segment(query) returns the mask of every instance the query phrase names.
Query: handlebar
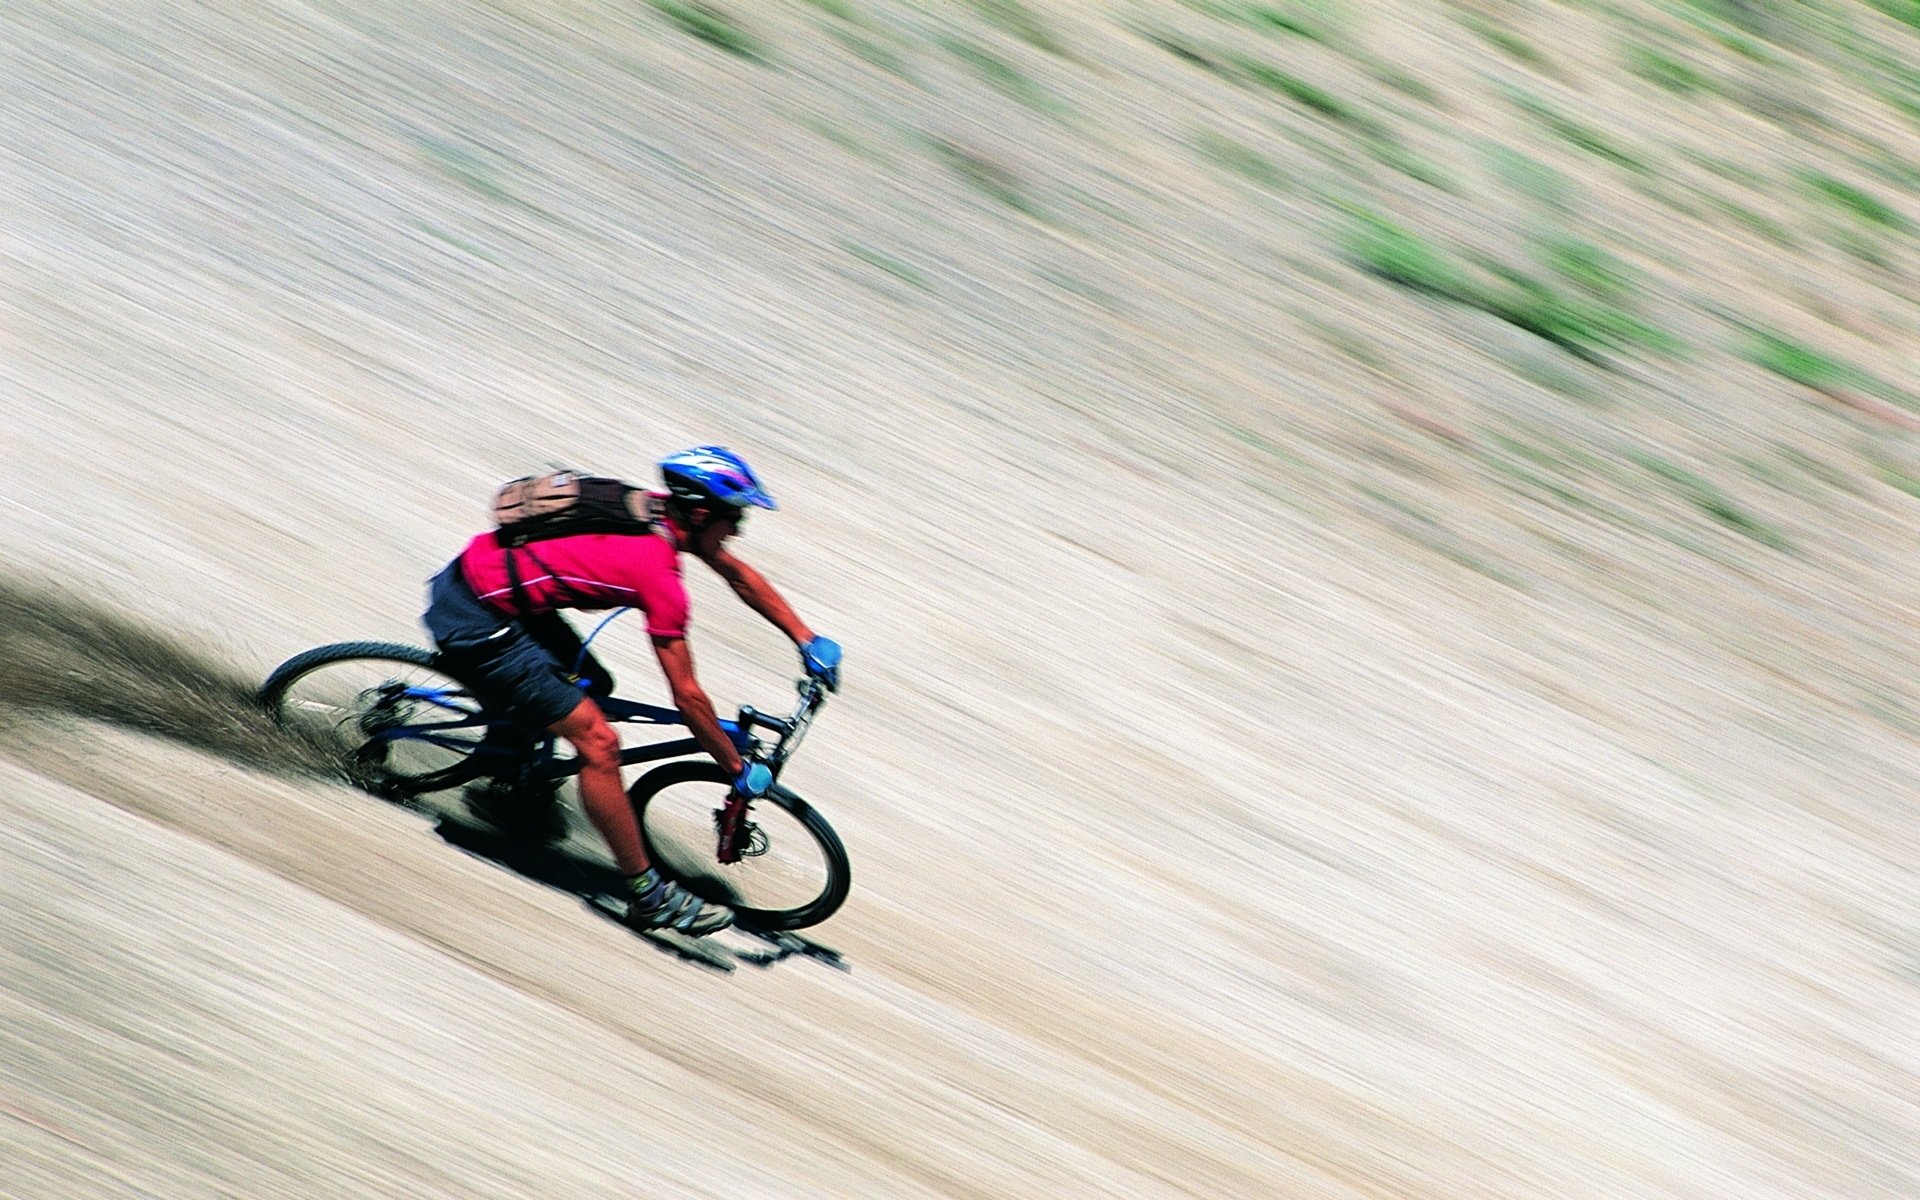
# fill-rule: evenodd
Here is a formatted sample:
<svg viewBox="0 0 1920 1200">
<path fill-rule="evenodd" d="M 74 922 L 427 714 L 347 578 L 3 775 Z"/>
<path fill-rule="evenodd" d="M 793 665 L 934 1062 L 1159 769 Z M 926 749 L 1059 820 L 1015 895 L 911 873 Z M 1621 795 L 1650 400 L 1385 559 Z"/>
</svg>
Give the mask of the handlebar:
<svg viewBox="0 0 1920 1200">
<path fill-rule="evenodd" d="M 792 730 L 794 724 L 792 720 L 783 719 L 763 713 L 748 705 L 743 705 L 739 711 L 737 724 L 744 728 L 764 728 L 785 736 Z"/>
<path fill-rule="evenodd" d="M 762 712 L 747 704 L 739 707 L 734 739 L 744 754 L 765 762 L 777 776 L 781 768 L 797 749 L 814 716 L 825 703 L 826 690 L 817 679 L 809 677 L 796 682 L 799 700 L 791 716 L 783 718 Z M 779 735 L 770 750 L 751 735 L 756 727 Z"/>
<path fill-rule="evenodd" d="M 826 701 L 826 687 L 817 679 L 810 676 L 796 681 L 799 701 L 792 715 L 784 718 L 761 712 L 748 705 L 741 706 L 736 722 L 720 720 L 719 724 L 742 755 L 759 759 L 767 764 L 776 775 L 803 739 L 813 717 Z M 680 723 L 683 719 L 676 710 L 606 698 L 605 704 L 617 703 L 626 714 L 613 719 L 626 720 L 640 718 L 654 721 Z M 577 677 L 588 659 L 592 643 L 612 620 L 632 609 L 622 607 L 615 610 L 599 622 L 582 642 L 572 670 Z M 778 734 L 778 739 L 769 751 L 752 735 L 755 727 Z M 579 685 L 585 690 L 589 681 L 580 678 Z"/>
</svg>

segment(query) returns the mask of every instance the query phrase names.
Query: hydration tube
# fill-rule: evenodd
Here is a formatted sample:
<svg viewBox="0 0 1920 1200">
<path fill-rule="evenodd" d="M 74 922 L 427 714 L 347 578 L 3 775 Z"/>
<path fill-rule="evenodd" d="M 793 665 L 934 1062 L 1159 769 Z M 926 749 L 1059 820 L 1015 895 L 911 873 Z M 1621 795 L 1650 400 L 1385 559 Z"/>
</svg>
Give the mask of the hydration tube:
<svg viewBox="0 0 1920 1200">
<path fill-rule="evenodd" d="M 572 674 L 577 678 L 586 660 L 592 642 L 612 621 L 630 611 L 629 606 L 615 609 L 596 624 L 582 643 L 580 651 L 572 668 Z M 585 687 L 587 683 L 583 680 L 579 685 Z"/>
</svg>

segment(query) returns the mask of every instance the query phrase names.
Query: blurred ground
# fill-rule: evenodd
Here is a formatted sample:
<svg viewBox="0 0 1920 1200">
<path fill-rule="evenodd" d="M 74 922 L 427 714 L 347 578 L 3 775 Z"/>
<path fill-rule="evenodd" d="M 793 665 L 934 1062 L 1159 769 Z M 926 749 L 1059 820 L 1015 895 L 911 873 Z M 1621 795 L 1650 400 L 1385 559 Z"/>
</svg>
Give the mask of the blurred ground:
<svg viewBox="0 0 1920 1200">
<path fill-rule="evenodd" d="M 1869 5 L 1485 5 L 963 4 L 453 6 L 33 4 L 0 12 L 0 551 L 16 579 L 50 578 L 252 678 L 310 643 L 415 637 L 423 581 L 476 527 L 498 480 L 556 461 L 636 476 L 662 450 L 715 439 L 748 453 L 783 501 L 741 548 L 850 651 L 848 684 L 790 777 L 840 828 L 856 864 L 854 899 L 819 935 L 853 962 L 717 975 L 648 950 L 560 895 L 461 854 L 378 802 L 80 722 L 5 713 L 0 858 L 0 1196 L 564 1196 L 644 1185 L 662 1195 L 1908 1196 L 1920 1189 L 1920 837 L 1916 837 L 1915 308 L 1915 30 Z M 793 655 L 709 580 L 696 580 L 696 654 L 721 706 L 779 700 Z M 612 657 L 640 696 L 652 674 L 640 632 L 615 626 Z"/>
</svg>

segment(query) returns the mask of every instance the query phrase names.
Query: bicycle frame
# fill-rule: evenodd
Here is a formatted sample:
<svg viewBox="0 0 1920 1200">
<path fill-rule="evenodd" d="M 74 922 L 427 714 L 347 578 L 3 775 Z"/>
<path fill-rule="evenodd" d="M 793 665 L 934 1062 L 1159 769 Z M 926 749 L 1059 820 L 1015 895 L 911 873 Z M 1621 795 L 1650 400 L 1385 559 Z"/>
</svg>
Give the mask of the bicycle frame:
<svg viewBox="0 0 1920 1200">
<path fill-rule="evenodd" d="M 718 724 L 744 757 L 768 764 L 776 779 L 824 701 L 824 692 L 816 679 L 799 680 L 800 703 L 791 717 L 776 717 L 743 705 L 736 720 L 718 719 Z M 471 701 L 446 689 L 396 686 L 395 696 L 420 701 L 459 715 L 463 719 L 420 725 L 404 724 L 369 732 L 369 744 L 412 739 L 463 750 L 470 744 L 445 732 L 510 724 L 470 709 Z M 472 761 L 498 760 L 498 770 L 479 769 L 474 777 L 497 774 L 524 762 L 552 781 L 579 773 L 577 758 L 557 759 L 554 754 L 555 737 L 547 731 L 527 729 L 528 739 L 499 742 L 491 738 L 471 750 Z M 609 723 L 661 726 L 685 726 L 685 715 L 673 708 L 607 696 L 595 698 Z M 620 761 L 623 766 L 674 758 L 702 751 L 699 740 L 690 736 L 622 748 Z M 574 671 L 585 662 L 589 646 L 610 621 L 630 610 L 622 608 L 601 620 L 584 641 Z M 780 737 L 770 750 L 754 733 L 756 727 L 776 732 Z M 579 681 L 584 692 L 591 681 Z"/>
</svg>

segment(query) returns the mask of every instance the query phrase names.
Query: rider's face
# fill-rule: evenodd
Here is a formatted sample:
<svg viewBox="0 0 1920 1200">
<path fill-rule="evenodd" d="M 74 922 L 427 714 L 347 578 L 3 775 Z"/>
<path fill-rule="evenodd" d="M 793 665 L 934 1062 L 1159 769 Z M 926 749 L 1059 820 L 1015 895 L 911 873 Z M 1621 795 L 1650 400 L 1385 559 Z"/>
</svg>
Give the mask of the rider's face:
<svg viewBox="0 0 1920 1200">
<path fill-rule="evenodd" d="M 724 543 L 739 532 L 742 516 L 737 510 L 723 508 L 710 511 L 706 522 L 697 529 L 693 536 L 693 548 L 698 555 L 707 556 L 719 550 Z"/>
</svg>

